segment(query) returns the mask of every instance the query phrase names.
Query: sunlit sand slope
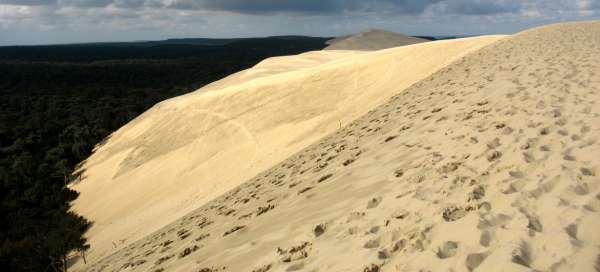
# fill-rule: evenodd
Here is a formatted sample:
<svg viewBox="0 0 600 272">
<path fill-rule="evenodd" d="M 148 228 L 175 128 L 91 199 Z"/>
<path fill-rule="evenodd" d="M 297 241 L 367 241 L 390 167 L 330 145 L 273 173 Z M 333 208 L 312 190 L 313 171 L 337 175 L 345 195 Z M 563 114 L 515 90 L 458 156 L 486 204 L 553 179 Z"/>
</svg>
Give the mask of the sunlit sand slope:
<svg viewBox="0 0 600 272">
<path fill-rule="evenodd" d="M 366 51 L 336 50 L 332 50 L 330 51 L 312 51 L 295 56 L 290 56 L 274 57 L 263 60 L 252 68 L 231 75 L 223 79 L 204 86 L 201 91 L 218 90 L 258 78 L 303 69 L 308 69 L 332 61 L 341 59 L 346 57 L 355 56 Z"/>
<path fill-rule="evenodd" d="M 597 271 L 600 249 L 600 105 L 600 22 L 554 25 L 527 31 L 499 41 L 446 67 L 393 97 L 377 108 L 343 127 L 216 199 L 147 237 L 88 267 L 89 271 L 117 271 L 121 269 L 140 271 L 519 271 Z M 379 85 L 392 80 L 382 71 L 374 74 L 379 79 L 366 84 L 367 76 L 356 77 L 363 85 L 352 95 L 329 99 L 326 91 L 341 92 L 345 88 L 323 89 L 294 105 L 319 104 L 312 111 L 368 92 L 369 88 L 379 88 L 378 95 L 401 86 Z M 113 172 L 119 182 L 131 182 L 120 178 L 136 171 L 129 163 L 143 162 L 143 156 L 132 160 L 125 159 Z M 123 189 L 124 195 L 133 198 L 146 189 L 145 181 L 155 186 L 161 182 L 144 180 L 129 189 Z M 186 174 L 176 174 L 163 180 L 164 188 L 184 186 Z M 329 74 L 322 67 L 313 82 L 334 82 L 346 73 Z M 242 133 L 233 147 L 239 148 L 238 161 L 228 163 L 233 165 L 252 160 L 242 153 Z M 146 178 L 161 175 L 155 168 L 176 167 L 149 162 L 154 167 L 144 168 Z M 185 167 L 192 156 L 177 152 L 178 167 Z M 393 50 L 374 54 L 367 59 L 374 61 L 379 55 L 392 62 Z M 395 65 L 382 63 L 382 69 L 401 77 Z M 286 138 L 303 139 L 322 130 L 304 128 L 307 134 Z M 146 115 L 121 131 L 132 130 L 150 116 Z M 270 144 L 292 151 L 272 135 Z M 196 183 L 212 189 L 211 180 L 198 178 Z M 366 73 L 378 66 L 361 67 L 357 62 L 353 66 Z M 360 109 L 371 100 L 360 98 L 356 108 Z M 280 108 L 271 118 L 290 114 Z M 175 105 L 183 102 L 175 100 L 171 111 L 183 114 Z M 209 170 L 226 174 L 220 165 Z M 111 199 L 127 207 L 122 199 Z M 286 129 L 287 133 L 300 132 L 295 129 Z M 167 104 L 155 109 L 166 111 Z M 168 153 L 161 162 L 171 159 Z M 258 129 L 249 123 L 250 131 Z"/>
<path fill-rule="evenodd" d="M 190 94 L 162 102 L 119 130 L 87 160 L 84 166 L 85 173 L 82 181 L 72 187 L 82 194 L 74 203 L 74 210 L 93 221 L 94 225 L 87 235 L 92 247 L 87 256 L 91 262 L 157 230 L 272 166 L 324 136 L 340 128 L 384 102 L 394 95 L 464 55 L 502 38 L 497 35 L 467 39 L 436 42 L 368 53 L 327 51 L 270 59 L 247 71 L 239 73 Z"/>
</svg>

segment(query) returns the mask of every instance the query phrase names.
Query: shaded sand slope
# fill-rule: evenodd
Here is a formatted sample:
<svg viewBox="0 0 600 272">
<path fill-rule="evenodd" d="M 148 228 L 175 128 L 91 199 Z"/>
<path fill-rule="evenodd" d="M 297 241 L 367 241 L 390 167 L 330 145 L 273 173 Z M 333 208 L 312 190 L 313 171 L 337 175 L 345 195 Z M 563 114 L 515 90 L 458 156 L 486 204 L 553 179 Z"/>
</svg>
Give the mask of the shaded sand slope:
<svg viewBox="0 0 600 272">
<path fill-rule="evenodd" d="M 488 46 L 439 71 L 395 96 L 386 103 L 227 193 L 149 236 L 88 267 L 92 271 L 351 271 L 596 271 L 600 255 L 600 157 L 600 22 L 553 25 L 521 33 Z"/>
<path fill-rule="evenodd" d="M 72 187 L 82 194 L 74 203 L 74 210 L 95 222 L 88 234 L 92 248 L 87 259 L 93 261 L 157 230 L 272 166 L 386 101 L 390 97 L 467 53 L 498 40 L 498 36 L 467 39 L 437 42 L 362 54 L 349 52 L 315 52 L 298 56 L 284 57 L 266 60 L 255 68 L 234 75 L 224 80 L 226 84 L 216 83 L 198 91 L 160 103 L 113 134 L 106 144 L 97 149 L 84 165 L 85 175 L 81 182 Z"/>
<path fill-rule="evenodd" d="M 424 39 L 376 29 L 372 29 L 367 31 L 340 37 L 326 42 L 330 45 L 323 50 L 368 50 L 366 51 L 378 50 L 402 46 L 426 42 L 429 42 L 429 40 Z"/>
</svg>

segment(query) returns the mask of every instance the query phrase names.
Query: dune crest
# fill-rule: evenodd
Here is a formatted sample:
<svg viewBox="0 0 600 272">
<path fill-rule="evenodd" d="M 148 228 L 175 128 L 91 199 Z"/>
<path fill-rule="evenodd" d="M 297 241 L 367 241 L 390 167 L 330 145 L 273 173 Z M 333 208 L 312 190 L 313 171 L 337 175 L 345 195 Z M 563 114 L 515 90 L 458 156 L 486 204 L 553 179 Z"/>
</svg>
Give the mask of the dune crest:
<svg viewBox="0 0 600 272">
<path fill-rule="evenodd" d="M 429 42 L 429 40 L 400 34 L 392 32 L 376 29 L 373 29 L 362 32 L 343 36 L 327 41 L 328 46 L 323 50 L 350 50 L 371 51 L 391 48 L 420 43 Z"/>
<path fill-rule="evenodd" d="M 106 256 L 151 233 L 190 212 L 357 118 L 406 88 L 466 54 L 498 40 L 503 36 L 486 36 L 475 38 L 435 42 L 373 52 L 324 51 L 266 60 L 254 68 L 233 75 L 195 92 L 160 103 L 119 130 L 85 162 L 83 180 L 72 187 L 82 194 L 74 203 L 74 210 L 92 220 L 94 224 L 88 234 L 92 247 L 87 258 L 92 261 Z"/>
<path fill-rule="evenodd" d="M 147 237 L 86 268 L 90 271 L 127 269 L 138 271 L 416 271 L 422 270 L 437 271 L 594 271 L 598 267 L 600 238 L 597 228 L 600 223 L 600 115 L 600 77 L 596 74 L 600 69 L 600 22 L 581 22 L 542 27 L 502 39 L 438 71 L 401 92 L 366 114 L 216 199 Z M 393 57 L 381 52 L 388 60 Z"/>
</svg>

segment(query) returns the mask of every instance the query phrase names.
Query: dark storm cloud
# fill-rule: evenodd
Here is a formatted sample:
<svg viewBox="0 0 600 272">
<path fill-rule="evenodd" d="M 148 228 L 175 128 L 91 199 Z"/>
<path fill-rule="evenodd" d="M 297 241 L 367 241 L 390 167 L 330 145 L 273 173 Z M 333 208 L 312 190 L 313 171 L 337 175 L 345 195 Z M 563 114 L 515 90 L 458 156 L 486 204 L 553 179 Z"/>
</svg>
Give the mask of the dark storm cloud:
<svg viewBox="0 0 600 272">
<path fill-rule="evenodd" d="M 517 12 L 522 9 L 523 5 L 523 1 L 509 1 L 475 0 L 448 0 L 444 2 L 445 4 L 445 13 L 451 13 L 467 15 L 488 15 L 493 14 L 506 13 Z"/>
<path fill-rule="evenodd" d="M 50 5 L 56 3 L 56 0 L 0 0 L 0 4 L 17 5 L 29 6 L 38 5 Z"/>
<path fill-rule="evenodd" d="M 347 1 L 342 1 L 350 10 L 371 12 L 378 13 L 385 13 L 408 14 L 414 14 L 412 15 L 420 14 L 429 6 L 436 3 L 442 2 L 443 0 L 372 0 L 368 1 L 362 0 L 345 0 Z"/>
<path fill-rule="evenodd" d="M 117 6 L 125 8 L 137 8 L 147 3 L 153 2 L 157 2 L 154 0 L 0 0 L 0 4 L 14 5 L 27 6 L 36 6 L 51 5 L 58 4 L 58 6 L 64 6 L 87 7 L 104 7 L 114 3 Z"/>
<path fill-rule="evenodd" d="M 298 1 L 290 0 L 256 0 L 252 1 L 244 0 L 175 0 L 169 7 L 180 9 L 199 10 L 208 10 L 229 11 L 239 13 L 259 14 L 266 13 L 288 12 L 309 13 L 328 13 L 338 9 L 337 1 L 311 0 Z"/>
<path fill-rule="evenodd" d="M 522 7 L 522 1 L 514 0 L 404 0 L 306 0 L 302 1 L 296 0 L 175 0 L 169 7 L 178 9 L 195 10 L 205 10 L 226 11 L 244 14 L 262 14 L 285 13 L 316 14 L 332 14 L 350 12 L 390 13 L 403 14 L 410 14 L 415 15 L 423 13 L 426 8 L 435 4 L 441 4 L 443 13 L 448 13 L 470 15 L 485 15 L 512 12 L 518 12 Z"/>
<path fill-rule="evenodd" d="M 331 14 L 347 12 L 392 12 L 406 14 L 417 14 L 422 13 L 427 6 L 441 0 L 338 0 L 306 0 L 302 1 L 296 0 L 175 0 L 169 7 L 178 9 L 226 11 L 244 14 L 261 14 L 284 13 L 315 14 Z"/>
</svg>

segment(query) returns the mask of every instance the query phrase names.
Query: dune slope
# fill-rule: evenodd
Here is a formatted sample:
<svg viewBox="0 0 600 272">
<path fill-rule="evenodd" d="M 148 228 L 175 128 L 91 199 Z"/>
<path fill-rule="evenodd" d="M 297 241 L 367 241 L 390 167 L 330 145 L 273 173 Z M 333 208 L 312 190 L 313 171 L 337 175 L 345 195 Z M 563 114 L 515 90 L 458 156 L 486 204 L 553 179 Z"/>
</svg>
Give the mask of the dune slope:
<svg viewBox="0 0 600 272">
<path fill-rule="evenodd" d="M 523 271 L 596 271 L 600 255 L 600 157 L 600 76 L 600 22 L 586 22 L 555 25 L 530 30 L 496 42 L 444 68 L 395 96 L 372 111 L 157 232 L 88 267 L 89 271 L 117 271 L 121 269 L 140 271 Z"/>
<path fill-rule="evenodd" d="M 330 44 L 323 50 L 363 50 L 368 51 L 379 50 L 396 47 L 420 43 L 429 42 L 429 40 L 424 39 L 376 29 L 372 29 L 367 31 L 340 37 L 330 40 L 326 43 Z"/>
<path fill-rule="evenodd" d="M 157 230 L 265 170 L 326 135 L 340 128 L 384 102 L 392 96 L 466 54 L 502 38 L 498 36 L 490 36 L 458 40 L 435 42 L 367 53 L 327 51 L 270 59 L 249 70 L 239 73 L 192 93 L 160 103 L 118 131 L 85 162 L 83 180 L 72 187 L 82 194 L 74 203 L 74 210 L 95 222 L 87 235 L 92 247 L 87 256 L 91 262 L 107 255 Z"/>
</svg>

